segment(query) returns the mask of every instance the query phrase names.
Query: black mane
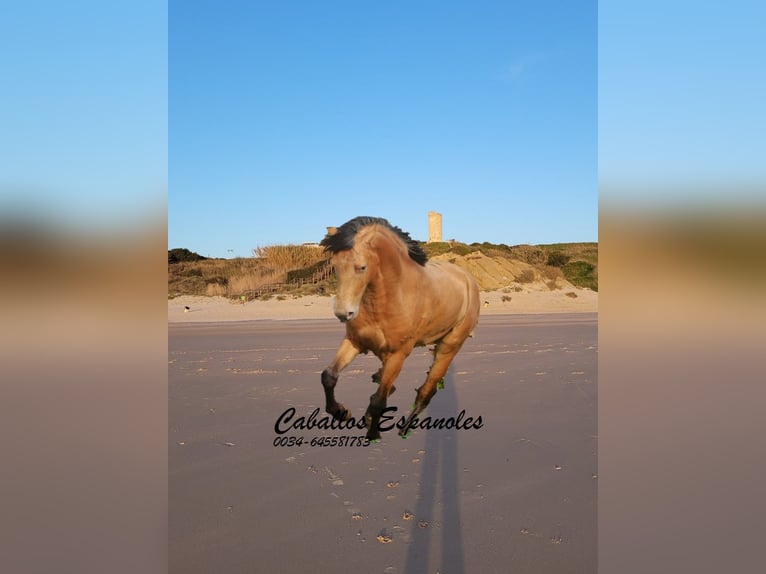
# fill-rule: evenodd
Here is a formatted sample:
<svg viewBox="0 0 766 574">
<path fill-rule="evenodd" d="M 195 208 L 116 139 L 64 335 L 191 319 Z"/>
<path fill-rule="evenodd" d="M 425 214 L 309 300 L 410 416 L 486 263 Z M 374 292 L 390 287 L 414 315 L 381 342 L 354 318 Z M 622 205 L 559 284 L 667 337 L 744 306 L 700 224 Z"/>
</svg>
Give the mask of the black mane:
<svg viewBox="0 0 766 574">
<path fill-rule="evenodd" d="M 385 219 L 376 217 L 360 216 L 352 219 L 340 226 L 333 235 L 326 235 L 320 243 L 328 252 L 335 253 L 350 249 L 354 246 L 354 239 L 357 233 L 360 229 L 369 225 L 378 224 L 382 225 L 392 231 L 404 242 L 407 247 L 410 258 L 421 265 L 425 265 L 428 257 L 416 241 L 411 238 L 409 234 L 405 232 L 398 227 L 392 225 Z"/>
</svg>

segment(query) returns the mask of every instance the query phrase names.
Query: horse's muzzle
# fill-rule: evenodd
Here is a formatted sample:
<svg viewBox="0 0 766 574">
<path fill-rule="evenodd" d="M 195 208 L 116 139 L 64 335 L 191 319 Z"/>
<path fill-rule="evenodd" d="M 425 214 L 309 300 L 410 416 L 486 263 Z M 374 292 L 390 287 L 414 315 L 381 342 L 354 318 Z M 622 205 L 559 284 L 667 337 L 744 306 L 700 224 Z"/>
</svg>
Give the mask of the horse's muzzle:
<svg viewBox="0 0 766 574">
<path fill-rule="evenodd" d="M 335 313 L 339 320 L 344 323 L 353 319 L 357 316 L 355 311 L 346 311 L 336 310 Z"/>
</svg>

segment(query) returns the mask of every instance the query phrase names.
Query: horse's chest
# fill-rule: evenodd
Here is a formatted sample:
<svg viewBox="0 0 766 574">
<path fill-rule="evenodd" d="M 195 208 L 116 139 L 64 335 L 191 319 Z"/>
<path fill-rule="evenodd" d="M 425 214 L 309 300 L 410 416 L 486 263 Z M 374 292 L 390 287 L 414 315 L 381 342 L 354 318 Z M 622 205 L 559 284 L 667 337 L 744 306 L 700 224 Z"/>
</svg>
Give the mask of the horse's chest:
<svg viewBox="0 0 766 574">
<path fill-rule="evenodd" d="M 383 352 L 389 352 L 394 351 L 402 346 L 407 344 L 407 337 L 398 336 L 392 333 L 387 334 L 377 326 L 373 325 L 363 325 L 348 335 L 363 351 L 371 351 L 376 354 Z"/>
</svg>

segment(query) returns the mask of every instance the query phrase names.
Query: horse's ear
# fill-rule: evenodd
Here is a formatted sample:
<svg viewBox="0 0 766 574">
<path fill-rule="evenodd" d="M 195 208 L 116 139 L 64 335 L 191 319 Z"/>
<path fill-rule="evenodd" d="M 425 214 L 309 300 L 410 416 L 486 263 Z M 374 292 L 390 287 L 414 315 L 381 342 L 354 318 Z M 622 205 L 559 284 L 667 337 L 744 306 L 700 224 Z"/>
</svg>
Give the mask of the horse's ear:
<svg viewBox="0 0 766 574">
<path fill-rule="evenodd" d="M 338 231 L 339 230 L 335 227 L 327 227 L 327 234 L 328 236 L 332 236 L 336 234 Z"/>
</svg>

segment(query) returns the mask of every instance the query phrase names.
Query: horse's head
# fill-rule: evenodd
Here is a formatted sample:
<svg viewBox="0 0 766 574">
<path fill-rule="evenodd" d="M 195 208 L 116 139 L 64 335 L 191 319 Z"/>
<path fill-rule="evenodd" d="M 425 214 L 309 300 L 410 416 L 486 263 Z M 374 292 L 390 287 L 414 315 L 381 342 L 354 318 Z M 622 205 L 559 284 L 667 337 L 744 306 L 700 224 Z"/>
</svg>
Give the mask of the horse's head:
<svg viewBox="0 0 766 574">
<path fill-rule="evenodd" d="M 335 269 L 337 278 L 337 293 L 334 304 L 334 312 L 341 322 L 351 321 L 358 316 L 362 298 L 377 268 L 378 260 L 377 256 L 370 244 L 371 238 L 361 231 L 351 247 L 334 252 L 332 256 L 332 263 Z M 334 228 L 328 228 L 328 238 L 338 231 Z"/>
<path fill-rule="evenodd" d="M 343 322 L 350 321 L 358 317 L 364 294 L 370 285 L 380 277 L 380 270 L 385 269 L 389 281 L 396 281 L 401 266 L 410 260 L 420 265 L 426 265 L 427 256 L 416 241 L 412 240 L 409 235 L 397 227 L 391 226 L 387 220 L 375 217 L 360 216 L 346 222 L 338 228 L 328 227 L 326 236 L 320 243 L 332 256 L 332 262 L 335 268 L 338 282 L 338 290 L 335 302 L 335 314 Z"/>
</svg>

